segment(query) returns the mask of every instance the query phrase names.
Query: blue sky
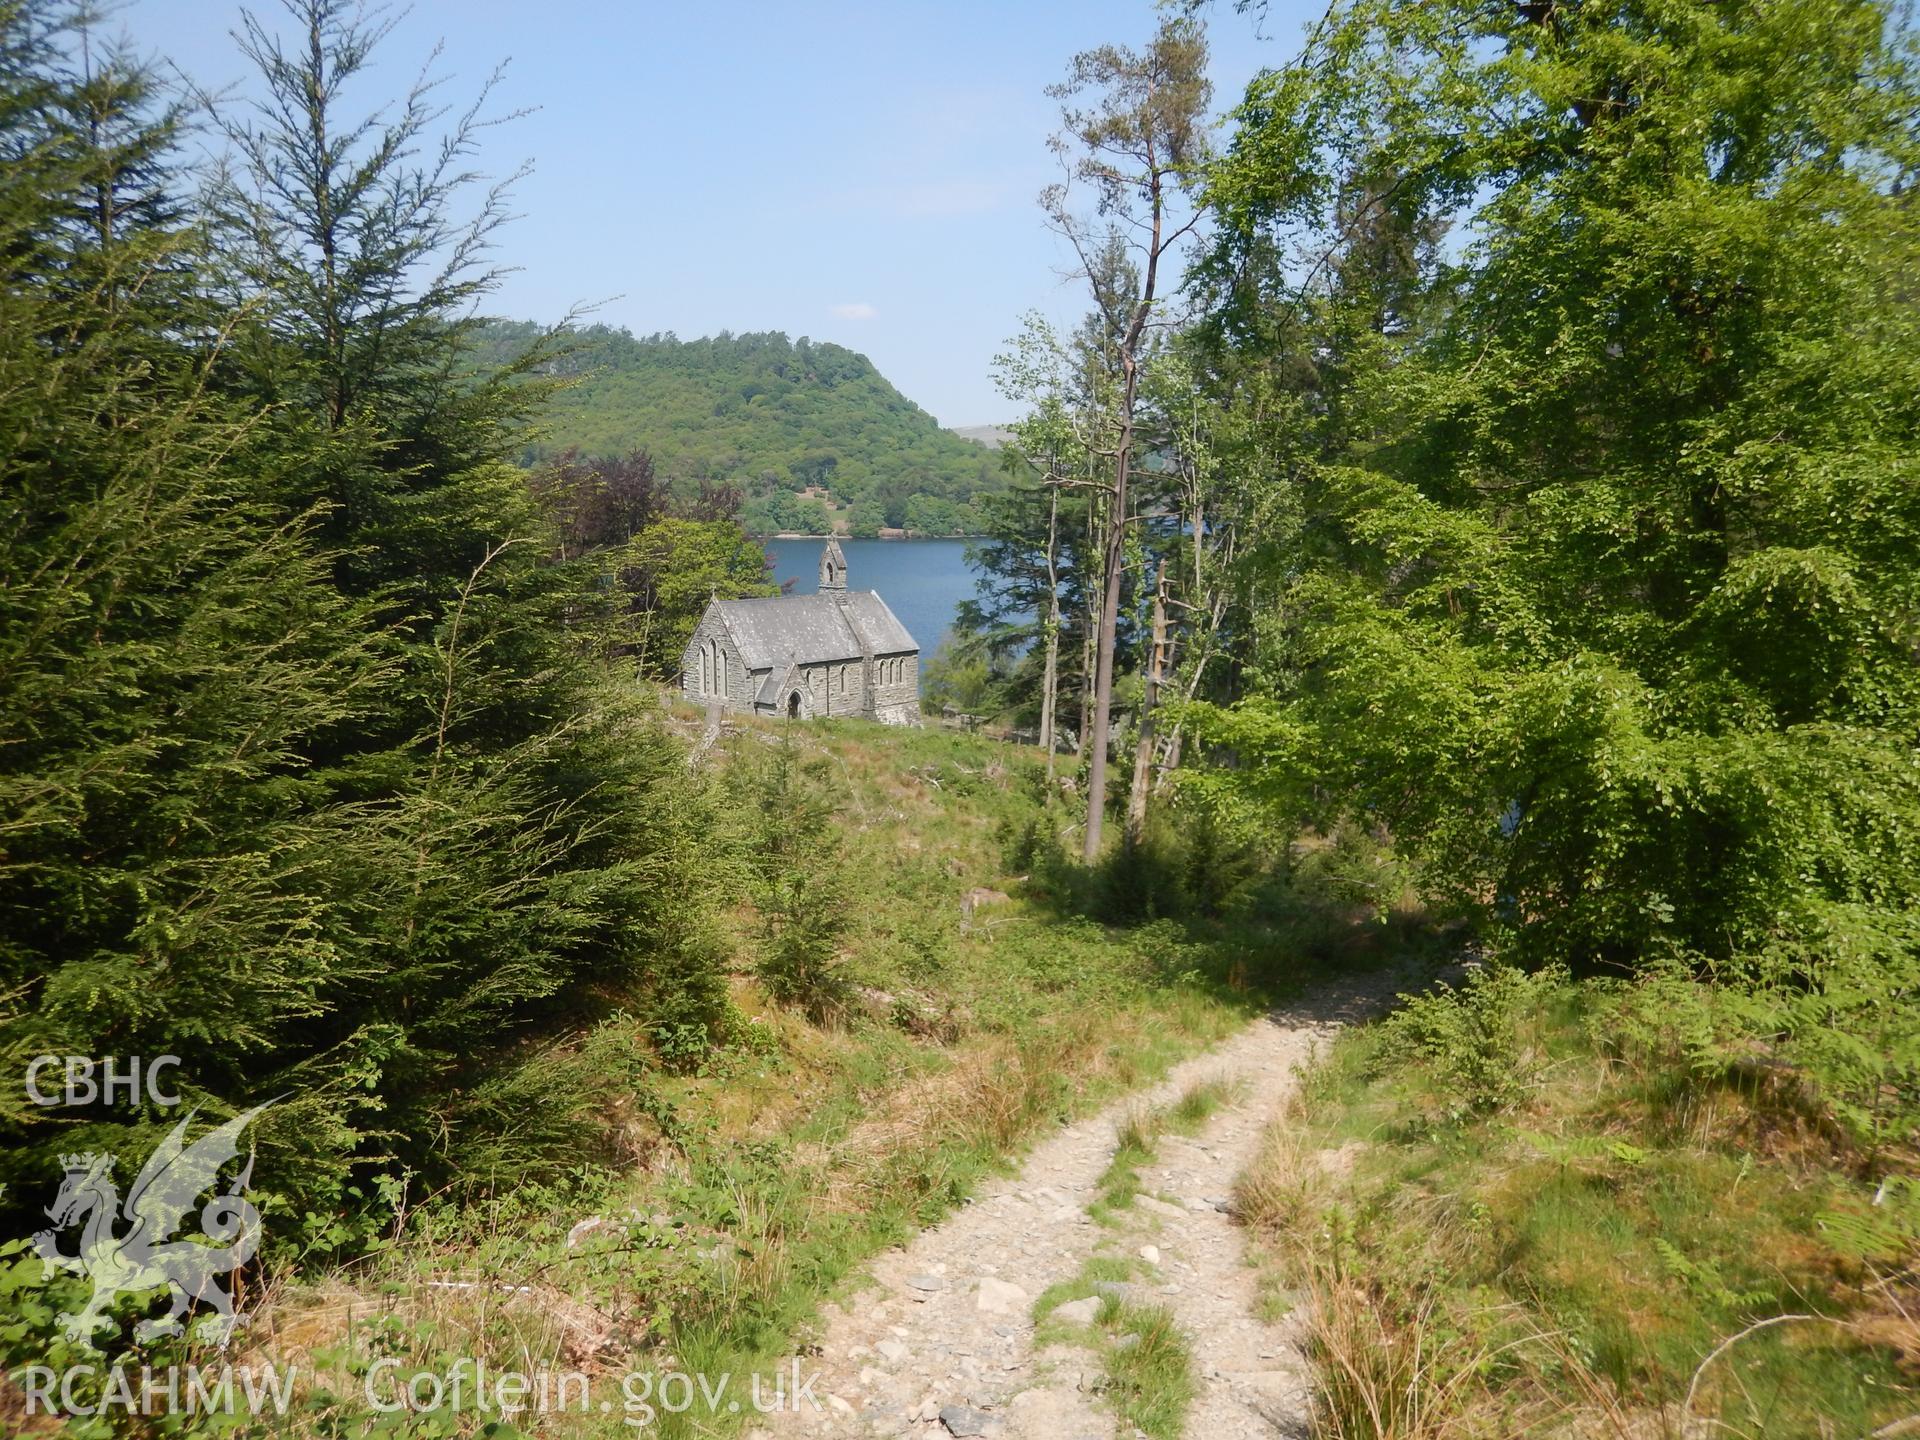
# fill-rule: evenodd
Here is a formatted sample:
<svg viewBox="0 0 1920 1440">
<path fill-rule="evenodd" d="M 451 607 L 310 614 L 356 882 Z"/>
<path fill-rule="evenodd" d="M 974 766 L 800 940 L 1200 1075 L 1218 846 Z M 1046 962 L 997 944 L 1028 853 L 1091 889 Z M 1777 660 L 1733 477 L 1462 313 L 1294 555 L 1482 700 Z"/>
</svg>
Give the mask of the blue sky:
<svg viewBox="0 0 1920 1440">
<path fill-rule="evenodd" d="M 1070 257 L 1044 226 L 1034 196 L 1059 173 L 1045 142 L 1057 125 L 1057 105 L 1043 94 L 1076 51 L 1107 41 L 1141 42 L 1156 20 L 1148 0 L 977 0 L 973 3 L 675 4 L 574 0 L 419 0 L 378 54 L 379 100 L 403 91 L 438 40 L 449 99 L 466 99 L 499 60 L 511 62 L 497 95 L 501 108 L 539 107 L 490 135 L 484 163 L 498 174 L 530 159 L 534 172 L 514 190 L 517 219 L 502 233 L 497 258 L 515 268 L 489 310 L 549 321 L 578 303 L 604 301 L 595 318 L 642 333 L 777 330 L 838 342 L 865 353 L 906 395 L 952 426 L 1007 419 L 989 365 L 1029 308 L 1069 321 L 1086 305 L 1062 272 Z M 135 0 L 116 16 L 141 50 L 161 53 L 205 86 L 245 86 L 246 71 L 229 36 L 241 8 L 224 0 Z M 1217 107 L 1226 110 L 1258 70 L 1290 60 L 1319 4 L 1274 0 L 1261 20 L 1218 3 L 1208 12 Z M 277 22 L 271 0 L 255 10 Z"/>
</svg>

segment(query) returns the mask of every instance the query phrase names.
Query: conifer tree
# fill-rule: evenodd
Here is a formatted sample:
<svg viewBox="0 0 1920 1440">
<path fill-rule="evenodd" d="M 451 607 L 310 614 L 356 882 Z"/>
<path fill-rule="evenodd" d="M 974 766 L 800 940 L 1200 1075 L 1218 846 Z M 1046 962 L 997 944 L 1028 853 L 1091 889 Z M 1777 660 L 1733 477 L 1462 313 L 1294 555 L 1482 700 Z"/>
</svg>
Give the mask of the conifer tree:
<svg viewBox="0 0 1920 1440">
<path fill-rule="evenodd" d="M 550 563 L 556 539 L 511 457 L 526 449 L 525 415 L 546 391 L 527 374 L 545 355 L 536 344 L 510 366 L 481 371 L 473 342 L 474 308 L 494 284 L 488 243 L 505 216 L 505 184 L 485 181 L 475 167 L 494 81 L 463 111 L 444 108 L 437 79 L 419 81 L 391 117 L 347 114 L 347 97 L 392 25 L 340 0 L 301 0 L 288 7 L 289 39 L 249 16 L 240 37 L 265 86 L 257 106 L 223 121 L 235 158 L 216 195 L 225 253 L 237 257 L 222 282 L 245 316 L 226 378 L 236 393 L 265 408 L 285 457 L 288 508 L 319 505 L 341 592 L 379 606 L 390 667 L 364 718 L 327 736 L 314 756 L 333 800 L 356 807 L 362 833 L 331 868 L 339 982 L 325 987 L 326 1013 L 314 1026 L 314 1079 L 329 1086 L 351 1071 L 372 1099 L 366 1119 L 387 1146 L 417 1156 L 429 1134 L 461 1134 L 462 1112 L 445 1091 L 474 1092 L 516 1034 L 569 1013 L 587 988 L 630 995 L 648 985 L 686 1019 L 680 991 L 690 985 L 718 1025 L 707 963 L 689 937 L 686 885 L 661 883 L 695 852 L 676 834 L 678 758 L 664 734 L 616 700 L 568 636 L 566 619 L 590 566 Z"/>
<path fill-rule="evenodd" d="M 197 289 L 205 252 L 168 172 L 174 126 L 141 68 L 97 53 L 47 5 L 0 6 L 0 837 L 0 1053 L 17 1076 L 31 1054 L 181 1055 L 189 1094 L 221 1104 L 246 1087 L 243 1077 L 294 1043 L 299 1025 L 322 1007 L 329 919 L 309 869 L 332 827 L 314 803 L 303 751 L 317 734 L 354 722 L 381 668 L 356 605 L 333 590 L 307 516 L 281 512 L 265 494 L 272 463 L 248 414 L 208 384 L 213 320 Z M 16 1083 L 3 1101 L 9 1191 L 45 1181 L 52 1149 L 84 1147 L 99 1121 L 30 1108 Z"/>
<path fill-rule="evenodd" d="M 549 1050 L 610 1000 L 688 1024 L 721 1025 L 725 998 L 698 936 L 678 753 L 647 715 L 609 691 L 562 624 L 580 568 L 557 563 L 523 478 L 500 458 L 525 444 L 515 418 L 535 394 L 468 376 L 461 304 L 480 292 L 464 280 L 417 283 L 424 263 L 464 276 L 465 253 L 434 207 L 454 190 L 408 170 L 407 149 L 428 123 L 333 142 L 326 114 L 307 113 L 312 128 L 237 133 L 243 166 L 203 216 L 171 169 L 175 121 L 138 68 L 96 53 L 49 5 L 0 5 L 0 903 L 4 1054 L 179 1055 L 185 1091 L 214 1114 L 279 1097 L 261 1132 L 260 1183 L 324 1219 L 348 1203 L 361 1167 L 405 1165 L 458 1179 L 577 1161 L 594 1077 L 554 1066 Z M 329 107 L 371 40 L 337 5 L 312 5 L 303 58 L 290 60 L 249 27 L 273 96 Z M 6 1099 L 9 1179 L 40 1179 L 54 1148 L 124 1148 L 104 1127 L 133 1118 L 31 1111 L 17 1090 Z M 331 257 L 301 238 L 300 196 L 368 248 Z M 317 153 L 338 184 L 302 190 L 294 178 Z"/>
</svg>

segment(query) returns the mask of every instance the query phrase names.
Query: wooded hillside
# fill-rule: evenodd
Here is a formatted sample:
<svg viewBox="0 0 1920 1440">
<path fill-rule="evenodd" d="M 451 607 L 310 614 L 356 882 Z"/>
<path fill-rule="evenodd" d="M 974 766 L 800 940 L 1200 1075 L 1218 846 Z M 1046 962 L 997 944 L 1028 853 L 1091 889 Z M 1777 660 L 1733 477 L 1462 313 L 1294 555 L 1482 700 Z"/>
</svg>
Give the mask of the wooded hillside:
<svg viewBox="0 0 1920 1440">
<path fill-rule="evenodd" d="M 999 458 L 987 448 L 950 432 L 895 389 L 866 357 L 838 345 L 770 332 L 682 340 L 670 334 L 636 337 L 625 330 L 596 325 L 568 335 L 563 352 L 542 363 L 540 373 L 568 382 L 554 398 L 524 457 L 532 462 L 573 448 L 593 456 L 646 450 L 662 473 L 689 487 L 705 481 L 738 485 L 747 495 L 743 521 L 758 534 L 789 530 L 820 533 L 825 523 L 820 500 L 801 491 L 824 491 L 827 507 L 851 534 L 873 534 L 886 525 L 937 534 L 973 533 L 979 524 L 970 504 L 979 493 L 1001 488 Z M 503 363 L 536 341 L 543 331 L 532 323 L 494 322 L 479 332 L 488 355 Z"/>
</svg>

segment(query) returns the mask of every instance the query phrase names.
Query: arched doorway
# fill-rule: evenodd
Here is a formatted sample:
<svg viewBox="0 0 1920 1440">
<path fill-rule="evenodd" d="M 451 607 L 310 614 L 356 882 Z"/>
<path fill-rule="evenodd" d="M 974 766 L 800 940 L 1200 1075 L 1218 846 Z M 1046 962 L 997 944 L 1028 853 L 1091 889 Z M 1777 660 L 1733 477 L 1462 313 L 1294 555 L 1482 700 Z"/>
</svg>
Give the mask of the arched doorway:
<svg viewBox="0 0 1920 1440">
<path fill-rule="evenodd" d="M 789 718 L 796 718 L 800 715 L 801 699 L 799 692 L 795 691 L 790 694 L 787 706 L 787 714 Z"/>
</svg>

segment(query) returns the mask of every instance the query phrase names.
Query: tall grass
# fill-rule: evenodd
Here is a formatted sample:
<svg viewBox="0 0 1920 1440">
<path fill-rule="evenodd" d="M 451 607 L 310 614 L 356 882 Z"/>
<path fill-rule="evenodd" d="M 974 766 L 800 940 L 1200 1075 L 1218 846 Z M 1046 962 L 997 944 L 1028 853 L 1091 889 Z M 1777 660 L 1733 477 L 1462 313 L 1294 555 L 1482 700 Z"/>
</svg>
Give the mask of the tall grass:
<svg viewBox="0 0 1920 1440">
<path fill-rule="evenodd" d="M 1315 1372 L 1320 1433 L 1338 1440 L 1437 1440 L 1457 1436 L 1565 1436 L 1676 1440 L 1708 1434 L 1757 1440 L 1814 1440 L 1869 1433 L 1920 1412 L 1920 1336 L 1909 1318 L 1916 1248 L 1886 1249 L 1900 1226 L 1851 1221 L 1900 1187 L 1862 1183 L 1851 1150 L 1816 1145 L 1793 1111 L 1775 1120 L 1767 1092 L 1723 1092 L 1707 1107 L 1694 1086 L 1648 1085 L 1649 1074 L 1616 1059 L 1615 992 L 1552 975 L 1491 976 L 1419 1003 L 1384 1024 L 1349 1033 L 1305 1080 L 1298 1105 L 1275 1125 L 1235 1188 L 1236 1212 L 1267 1259 L 1267 1289 L 1289 1295 Z M 1469 1046 L 1505 1057 L 1506 1076 L 1452 1050 Z M 1781 1144 L 1753 1145 L 1769 1128 Z"/>
<path fill-rule="evenodd" d="M 1109 1301 L 1103 1308 L 1099 1322 L 1112 1338 L 1101 1349 L 1107 1378 L 1106 1397 L 1122 1421 L 1155 1440 L 1179 1440 L 1184 1432 L 1184 1418 L 1197 1389 L 1190 1350 L 1170 1311 L 1161 1306 Z"/>
</svg>

